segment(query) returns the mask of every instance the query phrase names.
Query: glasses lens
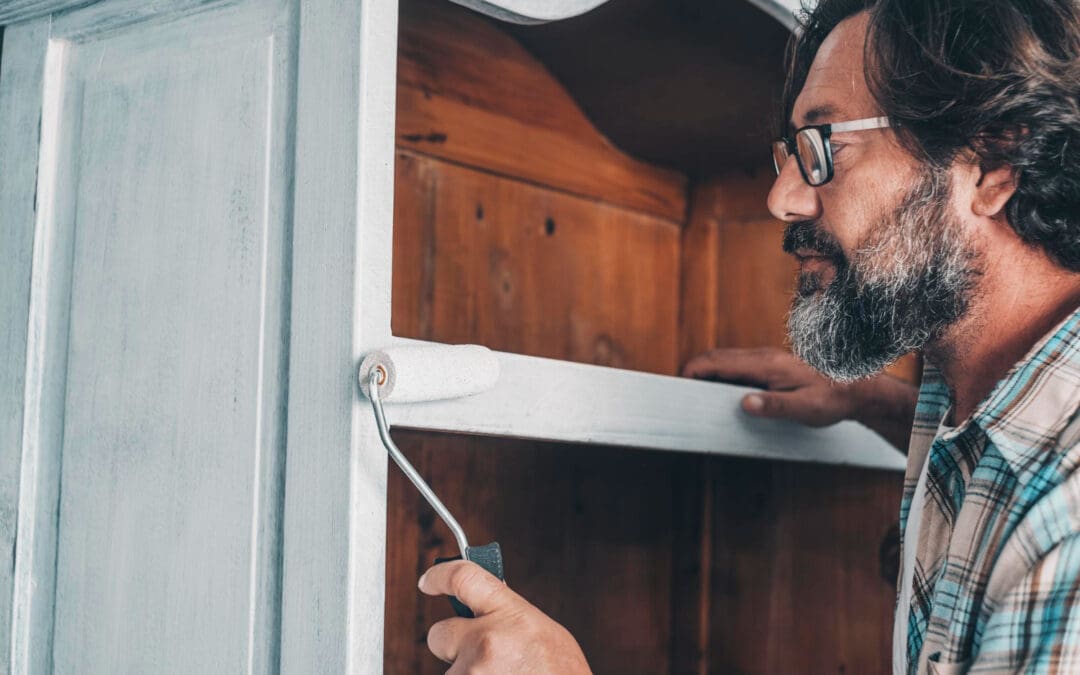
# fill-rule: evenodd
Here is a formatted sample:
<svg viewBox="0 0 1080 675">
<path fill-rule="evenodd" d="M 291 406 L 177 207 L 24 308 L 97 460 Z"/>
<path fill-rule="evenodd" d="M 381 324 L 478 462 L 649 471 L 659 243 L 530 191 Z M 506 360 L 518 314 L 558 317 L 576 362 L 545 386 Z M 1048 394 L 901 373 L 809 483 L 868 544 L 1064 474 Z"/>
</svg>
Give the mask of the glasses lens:
<svg viewBox="0 0 1080 675">
<path fill-rule="evenodd" d="M 778 139 L 773 142 L 771 147 L 772 151 L 772 156 L 775 170 L 778 176 L 780 174 L 790 154 L 788 150 L 788 143 L 782 139 Z"/>
<path fill-rule="evenodd" d="M 826 182 L 828 178 L 828 164 L 826 143 L 824 138 L 818 129 L 810 128 L 799 131 L 796 137 L 797 150 L 799 159 L 807 181 L 813 186 L 817 186 Z"/>
</svg>

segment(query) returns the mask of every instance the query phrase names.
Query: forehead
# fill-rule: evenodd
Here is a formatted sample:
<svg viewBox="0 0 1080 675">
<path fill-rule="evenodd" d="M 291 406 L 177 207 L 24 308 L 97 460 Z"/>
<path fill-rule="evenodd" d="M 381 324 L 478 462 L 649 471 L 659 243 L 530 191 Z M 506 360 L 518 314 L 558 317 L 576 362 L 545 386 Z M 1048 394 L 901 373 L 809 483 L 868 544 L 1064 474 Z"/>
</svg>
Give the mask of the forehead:
<svg viewBox="0 0 1080 675">
<path fill-rule="evenodd" d="M 864 69 L 864 47 L 868 22 L 867 12 L 862 12 L 839 23 L 822 43 L 809 70 L 806 81 L 795 102 L 791 122 L 796 127 L 810 124 L 836 122 L 873 116 L 877 113 L 877 108 L 866 83 Z"/>
</svg>

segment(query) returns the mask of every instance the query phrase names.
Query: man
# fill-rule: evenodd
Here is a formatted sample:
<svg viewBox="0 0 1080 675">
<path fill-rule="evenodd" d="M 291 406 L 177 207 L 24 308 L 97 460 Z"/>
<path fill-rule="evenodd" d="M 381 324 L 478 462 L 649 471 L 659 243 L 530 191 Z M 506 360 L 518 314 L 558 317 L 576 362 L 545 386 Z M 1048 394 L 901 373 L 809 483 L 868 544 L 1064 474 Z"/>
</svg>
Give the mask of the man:
<svg viewBox="0 0 1080 675">
<path fill-rule="evenodd" d="M 778 176 L 768 199 L 771 213 L 788 223 L 784 245 L 801 263 L 789 325 L 793 351 L 815 371 L 780 353 L 721 350 L 688 363 L 687 376 L 759 379 L 769 390 L 743 400 L 746 412 L 826 424 L 845 418 L 860 419 L 909 452 L 901 511 L 902 555 L 893 649 L 895 673 L 1080 672 L 1080 471 L 1080 230 L 1080 5 L 1074 0 L 825 0 L 809 15 L 793 45 L 784 110 L 787 127 L 772 148 Z M 589 672 L 580 648 L 566 631 L 475 565 L 458 563 L 434 568 L 421 577 L 420 589 L 429 594 L 456 594 L 479 613 L 477 620 L 453 619 L 433 625 L 427 640 L 434 654 L 454 664 L 449 673 Z M 922 352 L 926 364 L 919 393 L 878 372 L 912 349 Z"/>
</svg>

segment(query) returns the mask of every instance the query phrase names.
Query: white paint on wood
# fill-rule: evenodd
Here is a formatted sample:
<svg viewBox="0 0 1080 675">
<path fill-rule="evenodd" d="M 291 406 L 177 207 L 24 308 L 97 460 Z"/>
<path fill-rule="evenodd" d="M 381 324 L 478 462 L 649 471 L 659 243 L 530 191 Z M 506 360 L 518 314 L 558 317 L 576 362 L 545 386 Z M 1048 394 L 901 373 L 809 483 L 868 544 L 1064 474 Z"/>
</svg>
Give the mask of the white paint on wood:
<svg viewBox="0 0 1080 675">
<path fill-rule="evenodd" d="M 53 42 L 48 46 L 43 87 L 36 90 L 42 101 L 40 148 L 37 158 L 38 173 L 35 228 L 26 354 L 25 389 L 24 393 L 12 627 L 11 670 L 19 675 L 52 671 L 51 634 L 55 581 L 53 570 L 57 544 L 56 528 L 60 462 L 58 450 L 63 438 L 63 398 L 65 389 L 67 298 L 70 286 L 70 240 L 57 231 L 56 221 L 64 215 L 63 205 L 50 198 L 69 175 L 58 162 L 63 84 L 62 71 L 66 56 L 66 44 Z M 38 37 L 48 38 L 43 30 Z"/>
<path fill-rule="evenodd" d="M 793 423 L 754 419 L 740 412 L 739 399 L 750 390 L 746 388 L 512 354 L 499 353 L 501 375 L 495 389 L 466 398 L 411 404 L 386 403 L 387 416 L 393 426 L 466 433 L 586 443 L 871 467 L 899 471 L 904 469 L 905 457 L 875 433 L 858 424 L 847 422 L 823 429 L 809 429 Z M 394 345 L 424 345 L 418 341 L 395 338 Z"/>
<path fill-rule="evenodd" d="M 29 327 L 0 363 L 15 404 L 4 408 L 3 432 L 16 434 L 20 457 L 0 468 L 0 494 L 9 513 L 20 499 L 13 599 L 0 595 L 15 620 L 8 662 L 16 672 L 380 672 L 382 661 L 385 547 L 386 454 L 353 377 L 361 354 L 389 339 L 389 285 L 360 283 L 358 250 L 390 259 L 397 2 L 378 0 L 108 0 L 7 31 L 0 95 L 0 142 L 7 151 L 0 202 L 5 241 L 20 252 L 2 279 L 16 320 Z M 34 130 L 43 99 L 45 110 L 40 150 Z M 28 199 L 37 189 L 40 204 L 35 225 Z M 0 533 L 15 539 L 13 522 Z M 40 72 L 48 48 L 48 77 Z"/>
<path fill-rule="evenodd" d="M 0 156 L 3 168 L 0 172 L 0 247 L 4 252 L 4 264 L 0 265 L 0 317 L 4 317 L 4 328 L 0 332 L 0 653 L 0 673 L 11 672 L 17 655 L 12 649 L 12 624 L 15 581 L 14 571 L 20 476 L 22 460 L 27 343 L 29 320 L 31 268 L 35 227 L 35 177 L 37 168 L 38 134 L 26 132 L 37 128 L 41 111 L 41 91 L 48 32 L 47 21 L 8 28 L 4 38 L 5 51 L 0 63 Z M 24 660 L 26 641 L 23 637 L 18 657 L 20 664 Z"/>
<path fill-rule="evenodd" d="M 7 161 L 38 167 L 38 203 L 23 404 L 21 478 L 10 667 L 13 672 L 277 672 L 278 666 L 287 345 L 297 10 L 295 2 L 249 2 L 207 13 L 143 13 L 135 23 L 120 1 L 66 16 L 49 30 L 9 29 L 4 62 L 16 64 L 48 49 L 47 76 L 3 82 L 2 96 L 43 104 L 41 147 L 23 118 L 22 135 L 35 141 Z M 15 229 L 14 209 L 5 212 L 5 233 Z M 19 190 L 33 194 L 32 170 L 31 177 Z"/>
<path fill-rule="evenodd" d="M 178 20 L 172 13 L 114 26 L 89 9 L 82 19 L 95 18 L 101 33 L 89 34 L 77 20 L 80 42 L 73 46 L 70 77 L 78 92 L 69 97 L 69 158 L 78 179 L 56 196 L 73 199 L 74 256 L 60 523 L 54 651 L 57 670 L 92 672 L 275 672 L 277 664 L 281 481 L 284 415 L 284 297 L 288 295 L 285 197 L 290 178 L 288 132 L 291 116 L 291 20 L 279 3 L 257 3 Z"/>
<path fill-rule="evenodd" d="M 46 16 L 53 13 L 73 9 L 91 4 L 98 0 L 4 0 L 0 5 L 0 25 L 19 23 Z"/>
<path fill-rule="evenodd" d="M 385 286 L 363 286 L 362 252 L 392 258 L 392 236 L 397 76 L 398 0 L 361 1 L 360 27 L 357 56 L 359 63 L 359 108 L 355 111 L 357 132 L 356 219 L 342 234 L 352 237 L 355 246 L 346 248 L 351 253 L 352 295 L 350 299 L 352 324 L 351 365 L 355 368 L 368 350 L 390 337 L 389 277 Z M 351 435 L 349 525 L 348 673 L 382 672 L 384 657 L 383 641 L 385 600 L 387 455 L 367 402 L 361 399 L 355 378 L 349 377 Z"/>
<path fill-rule="evenodd" d="M 396 0 L 322 0 L 301 2 L 293 244 L 293 302 L 291 324 L 281 670 L 287 673 L 377 673 L 382 671 L 387 458 L 368 406 L 360 397 L 354 373 L 362 354 L 389 338 L 389 273 L 368 277 L 361 268 L 371 260 L 389 261 L 392 212 L 397 35 Z"/>
</svg>

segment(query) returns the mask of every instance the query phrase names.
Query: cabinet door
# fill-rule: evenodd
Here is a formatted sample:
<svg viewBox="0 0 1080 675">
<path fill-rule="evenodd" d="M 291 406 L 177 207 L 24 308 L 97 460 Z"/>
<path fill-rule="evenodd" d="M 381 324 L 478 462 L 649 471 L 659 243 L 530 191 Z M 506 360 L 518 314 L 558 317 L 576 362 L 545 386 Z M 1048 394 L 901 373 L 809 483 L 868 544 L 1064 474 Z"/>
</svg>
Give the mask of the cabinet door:
<svg viewBox="0 0 1080 675">
<path fill-rule="evenodd" d="M 0 141 L 6 177 L 0 185 L 0 234 L 9 268 L 0 279 L 11 326 L 0 361 L 3 402 L 0 437 L 15 441 L 0 467 L 1 550 L 14 550 L 14 568 L 0 579 L 0 632 L 15 673 L 99 673 L 378 672 L 381 667 L 385 517 L 385 456 L 355 392 L 355 365 L 361 352 L 388 337 L 388 296 L 356 287 L 358 246 L 384 246 L 377 237 L 357 241 L 361 223 L 391 218 L 396 8 L 393 0 L 108 0 L 6 28 L 0 74 Z"/>
</svg>

